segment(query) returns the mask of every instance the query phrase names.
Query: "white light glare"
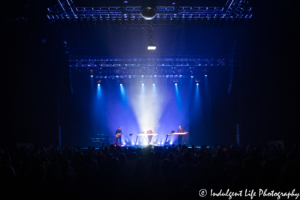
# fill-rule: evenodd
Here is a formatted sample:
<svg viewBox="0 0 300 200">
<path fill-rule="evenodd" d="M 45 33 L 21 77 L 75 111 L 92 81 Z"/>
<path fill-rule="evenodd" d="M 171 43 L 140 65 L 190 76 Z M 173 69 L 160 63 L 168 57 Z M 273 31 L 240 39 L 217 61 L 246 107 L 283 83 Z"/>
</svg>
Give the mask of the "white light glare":
<svg viewBox="0 0 300 200">
<path fill-rule="evenodd" d="M 122 86 L 122 84 L 119 85 Z"/>
<path fill-rule="evenodd" d="M 155 85 L 153 82 L 153 87 Z"/>
<path fill-rule="evenodd" d="M 92 78 L 93 78 L 93 75 L 89 76 Z"/>
<path fill-rule="evenodd" d="M 100 84 L 97 85 L 100 86 Z"/>
<path fill-rule="evenodd" d="M 199 84 L 200 83 L 195 84 L 198 86 Z"/>
<path fill-rule="evenodd" d="M 156 46 L 154 45 L 148 45 L 148 50 L 156 50 Z"/>
<path fill-rule="evenodd" d="M 207 77 L 207 75 L 204 76 Z"/>
<path fill-rule="evenodd" d="M 190 77 L 193 78 L 193 76 Z"/>
<path fill-rule="evenodd" d="M 174 84 L 177 86 L 177 83 Z"/>
</svg>

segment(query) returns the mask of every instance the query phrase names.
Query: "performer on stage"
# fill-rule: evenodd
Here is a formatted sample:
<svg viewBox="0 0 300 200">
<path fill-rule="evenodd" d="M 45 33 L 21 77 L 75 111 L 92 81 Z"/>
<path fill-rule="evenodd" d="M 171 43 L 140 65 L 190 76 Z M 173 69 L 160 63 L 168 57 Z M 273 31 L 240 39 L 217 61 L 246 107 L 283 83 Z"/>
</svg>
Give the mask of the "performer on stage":
<svg viewBox="0 0 300 200">
<path fill-rule="evenodd" d="M 148 136 L 148 145 L 150 145 L 152 137 L 152 135 Z M 152 130 L 148 130 L 147 133 L 148 134 L 153 134 Z"/>
<path fill-rule="evenodd" d="M 115 133 L 116 135 L 116 145 L 121 145 L 121 138 L 122 132 L 121 127 L 118 127 L 118 128 Z M 119 144 L 118 142 L 119 139 Z"/>
<path fill-rule="evenodd" d="M 178 135 L 178 144 L 181 144 L 182 142 L 183 135 Z M 180 125 L 179 128 L 177 132 L 178 133 L 184 133 L 184 131 L 181 127 Z"/>
</svg>

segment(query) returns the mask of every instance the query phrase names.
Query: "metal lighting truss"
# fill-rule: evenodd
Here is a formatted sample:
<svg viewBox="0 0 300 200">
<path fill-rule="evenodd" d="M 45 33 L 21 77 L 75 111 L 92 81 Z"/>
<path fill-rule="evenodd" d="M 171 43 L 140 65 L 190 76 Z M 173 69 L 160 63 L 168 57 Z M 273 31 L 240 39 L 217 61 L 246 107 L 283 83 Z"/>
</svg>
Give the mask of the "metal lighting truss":
<svg viewBox="0 0 300 200">
<path fill-rule="evenodd" d="M 176 6 L 172 5 L 168 6 L 157 6 L 157 17 L 153 21 L 154 27 L 193 27 L 191 26 L 200 27 L 224 27 L 222 26 L 232 27 L 241 25 L 244 21 L 252 17 L 252 7 L 249 6 L 249 2 L 245 0 L 228 0 L 225 6 L 221 7 L 191 6 Z M 150 27 L 150 21 L 145 20 L 140 16 L 141 6 L 128 6 L 84 7 L 76 7 L 72 1 L 73 0 L 58 0 L 58 4 L 52 8 L 48 8 L 47 18 L 52 21 L 59 21 L 62 25 L 66 25 L 84 27 Z"/>
<path fill-rule="evenodd" d="M 69 66 L 72 71 L 79 71 L 84 72 L 97 78 L 137 78 L 141 77 L 150 78 L 169 78 L 188 77 L 195 76 L 196 79 L 199 76 L 206 75 L 210 67 L 229 67 L 233 65 L 232 57 L 229 56 L 217 57 L 183 56 L 161 57 L 156 58 L 142 57 L 135 58 L 97 57 L 88 57 L 70 56 Z"/>
</svg>

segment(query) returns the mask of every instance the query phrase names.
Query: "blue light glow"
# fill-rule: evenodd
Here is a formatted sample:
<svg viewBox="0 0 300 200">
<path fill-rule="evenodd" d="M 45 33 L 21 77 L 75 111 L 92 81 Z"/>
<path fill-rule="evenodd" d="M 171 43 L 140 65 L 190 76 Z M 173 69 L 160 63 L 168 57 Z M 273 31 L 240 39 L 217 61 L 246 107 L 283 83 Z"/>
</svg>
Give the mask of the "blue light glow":
<svg viewBox="0 0 300 200">
<path fill-rule="evenodd" d="M 155 86 L 154 82 L 153 85 L 154 86 Z"/>
<path fill-rule="evenodd" d="M 195 84 L 198 86 L 199 84 L 200 83 Z"/>
<path fill-rule="evenodd" d="M 92 78 L 93 78 L 93 75 L 89 76 Z"/>
<path fill-rule="evenodd" d="M 192 75 L 191 78 L 194 78 Z"/>
<path fill-rule="evenodd" d="M 101 84 L 98 84 L 98 88 L 100 85 Z"/>
<path fill-rule="evenodd" d="M 177 86 L 177 83 L 175 83 L 175 86 Z"/>
<path fill-rule="evenodd" d="M 207 77 L 207 75 L 204 76 Z"/>
</svg>

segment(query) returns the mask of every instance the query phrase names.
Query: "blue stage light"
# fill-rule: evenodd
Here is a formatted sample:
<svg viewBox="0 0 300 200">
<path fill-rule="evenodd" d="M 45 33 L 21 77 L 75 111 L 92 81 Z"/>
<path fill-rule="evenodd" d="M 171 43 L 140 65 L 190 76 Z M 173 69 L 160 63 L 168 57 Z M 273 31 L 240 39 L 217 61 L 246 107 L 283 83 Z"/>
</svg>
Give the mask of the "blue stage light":
<svg viewBox="0 0 300 200">
<path fill-rule="evenodd" d="M 119 85 L 122 86 L 122 84 Z"/>
<path fill-rule="evenodd" d="M 207 75 L 204 76 L 207 77 Z"/>
<path fill-rule="evenodd" d="M 193 78 L 193 76 L 190 77 Z"/>
<path fill-rule="evenodd" d="M 177 83 L 175 83 L 175 86 L 177 86 Z"/>
<path fill-rule="evenodd" d="M 199 84 L 200 83 L 195 84 L 198 86 Z"/>
<path fill-rule="evenodd" d="M 142 83 L 142 86 L 144 86 L 144 83 Z"/>
<path fill-rule="evenodd" d="M 93 78 L 93 75 L 89 76 L 92 78 Z"/>
<path fill-rule="evenodd" d="M 153 82 L 153 87 L 155 85 Z"/>
<path fill-rule="evenodd" d="M 97 85 L 100 86 L 100 84 Z"/>
<path fill-rule="evenodd" d="M 179 77 L 182 77 L 182 75 L 179 75 Z"/>
<path fill-rule="evenodd" d="M 107 78 L 107 76 L 104 76 L 104 78 Z"/>
</svg>

